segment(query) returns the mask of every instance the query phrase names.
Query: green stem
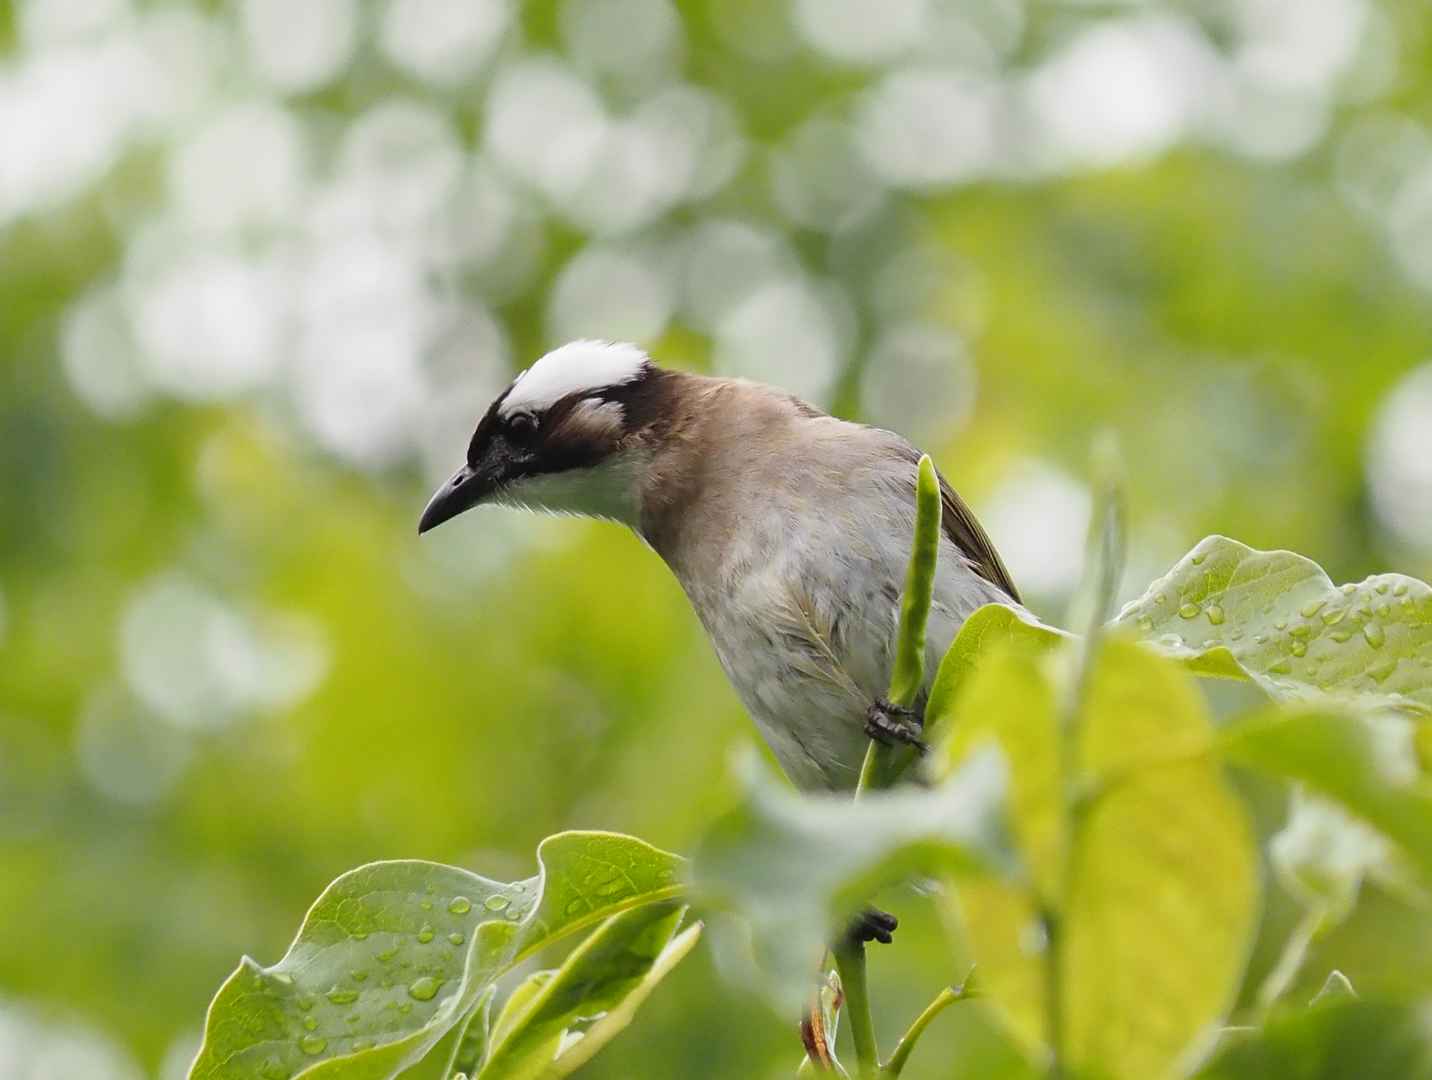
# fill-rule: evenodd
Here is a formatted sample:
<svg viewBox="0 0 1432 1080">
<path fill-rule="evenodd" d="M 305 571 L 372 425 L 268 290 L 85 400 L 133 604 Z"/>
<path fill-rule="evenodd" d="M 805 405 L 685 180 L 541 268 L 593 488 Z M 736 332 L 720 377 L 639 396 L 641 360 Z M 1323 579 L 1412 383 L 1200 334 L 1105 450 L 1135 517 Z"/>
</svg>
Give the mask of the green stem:
<svg viewBox="0 0 1432 1080">
<path fill-rule="evenodd" d="M 1258 1019 L 1260 1023 L 1265 1020 L 1275 1004 L 1286 994 L 1296 980 L 1303 967 L 1308 954 L 1325 920 L 1325 910 L 1313 909 L 1305 912 L 1293 931 L 1281 954 L 1278 962 L 1260 986 L 1257 996 Z"/>
<path fill-rule="evenodd" d="M 924 688 L 927 623 L 932 601 L 941 532 L 942 504 L 938 475 L 931 459 L 926 455 L 920 458 L 916 484 L 916 513 L 914 535 L 901 607 L 899 630 L 888 698 L 893 706 L 912 709 Z M 890 787 L 916 759 L 913 748 L 906 746 L 888 746 L 872 740 L 862 767 L 856 797 L 867 790 Z"/>
<path fill-rule="evenodd" d="M 919 460 L 916 484 L 916 511 L 913 543 L 902 600 L 896 652 L 888 697 L 891 704 L 903 708 L 914 707 L 925 685 L 926 628 L 932 601 L 941 529 L 942 503 L 938 475 L 928 454 Z M 864 943 L 847 939 L 832 950 L 845 995 L 845 1008 L 849 1021 L 861 1080 L 875 1080 L 880 1072 L 879 1053 L 868 993 Z M 913 747 L 887 746 L 872 740 L 868 747 L 855 793 L 857 800 L 865 791 L 890 787 L 914 761 Z"/>
<path fill-rule="evenodd" d="M 1041 915 L 1041 925 L 1045 935 L 1043 968 L 1049 1045 L 1051 1050 L 1049 1072 L 1050 1080 L 1059 1080 L 1063 1075 L 1063 1057 L 1064 1019 L 1062 973 L 1060 963 L 1060 926 L 1058 916 L 1046 909 Z"/>
<path fill-rule="evenodd" d="M 899 1077 L 914 1047 L 932 1021 L 942 1012 L 951 1005 L 975 996 L 975 992 L 969 988 L 969 979 L 959 987 L 946 987 L 915 1020 L 901 1039 L 882 1071 L 882 1076 Z"/>
<path fill-rule="evenodd" d="M 864 944 L 849 938 L 834 948 L 833 953 L 845 997 L 845 1010 L 849 1021 L 857 1062 L 857 1073 L 861 1080 L 875 1080 L 879 1072 L 879 1053 L 868 994 L 865 948 Z"/>
</svg>

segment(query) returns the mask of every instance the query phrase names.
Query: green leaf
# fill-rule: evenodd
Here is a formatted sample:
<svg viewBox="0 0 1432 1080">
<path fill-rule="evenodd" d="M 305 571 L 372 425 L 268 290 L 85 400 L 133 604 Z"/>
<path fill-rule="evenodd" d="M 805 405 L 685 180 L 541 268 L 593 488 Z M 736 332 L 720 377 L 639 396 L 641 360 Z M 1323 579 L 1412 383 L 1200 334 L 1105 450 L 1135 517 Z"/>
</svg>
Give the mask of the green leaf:
<svg viewBox="0 0 1432 1080">
<path fill-rule="evenodd" d="M 971 940 L 980 980 L 1008 1027 L 1031 1048 L 1046 1042 L 1047 985 L 1045 968 L 1037 949 L 1043 940 L 1041 909 L 1062 903 L 1065 819 L 1056 677 L 1044 634 L 1024 635 L 1027 626 L 1010 608 L 988 607 L 975 615 L 991 628 L 975 627 L 976 638 L 961 654 L 965 657 L 988 651 L 979 666 L 960 672 L 958 700 L 943 715 L 959 711 L 960 723 L 945 727 L 946 739 L 936 749 L 932 765 L 936 776 L 946 775 L 991 741 L 1000 747 L 1009 766 L 1010 827 L 1029 879 L 1021 882 L 979 877 L 959 884 L 957 908 Z M 1001 635 L 1014 628 L 1012 639 Z"/>
<path fill-rule="evenodd" d="M 489 1038 L 489 1046 L 494 1046 L 503 1041 L 544 987 L 557 974 L 557 969 L 535 971 L 525 979 L 512 991 L 493 1025 Z"/>
<path fill-rule="evenodd" d="M 943 751 L 955 764 L 993 739 L 1011 763 L 1013 829 L 1031 876 L 1027 884 L 978 879 L 959 886 L 958 901 L 975 953 L 980 979 L 1017 1034 L 1042 1043 L 1051 1037 L 1045 1018 L 1058 1008 L 1062 1062 L 1075 1072 L 1140 1079 L 1165 1074 L 1230 1005 L 1244 967 L 1258 907 L 1257 851 L 1242 805 L 1226 784 L 1213 753 L 1212 725 L 1200 692 L 1177 666 L 1132 642 L 1113 638 L 1102 645 L 1088 676 L 1087 696 L 1066 728 L 1060 724 L 1059 706 L 1073 677 L 1070 657 L 1013 650 L 992 658 L 969 680 L 956 708 L 961 720 Z"/>
<path fill-rule="evenodd" d="M 675 935 L 686 909 L 672 905 L 652 905 L 613 916 L 573 951 L 561 969 L 552 973 L 518 1005 L 514 1016 L 494 1042 L 490 1058 L 478 1075 L 485 1080 L 529 1080 L 567 1076 L 585 1063 L 630 1023 L 641 1003 L 696 943 L 700 933 L 699 923 Z"/>
<path fill-rule="evenodd" d="M 1396 869 L 1389 862 L 1390 843 L 1385 838 L 1338 803 L 1309 792 L 1301 786 L 1294 789 L 1286 822 L 1269 842 L 1269 859 L 1283 887 L 1309 911 L 1322 916 L 1322 933 L 1351 915 L 1364 879 L 1371 874 L 1387 881 Z"/>
<path fill-rule="evenodd" d="M 1073 640 L 1073 635 L 1042 623 L 1024 609 L 1001 604 L 990 604 L 977 609 L 964 623 L 941 663 L 932 686 L 926 709 L 925 737 L 932 741 L 954 722 L 956 705 L 962 689 L 989 656 L 1011 643 L 1037 651 L 1049 650 L 1061 642 Z"/>
<path fill-rule="evenodd" d="M 629 991 L 619 1005 L 589 1027 L 582 1038 L 559 1056 L 555 1076 L 570 1075 L 587 1062 L 602 1048 L 631 1023 L 637 1011 L 656 987 L 694 947 L 699 940 L 703 929 L 702 923 L 695 923 L 684 930 L 667 944 L 639 985 Z"/>
<path fill-rule="evenodd" d="M 1396 716 L 1376 717 L 1318 708 L 1291 712 L 1268 709 L 1241 720 L 1223 734 L 1223 749 L 1229 759 L 1264 773 L 1305 784 L 1312 791 L 1334 801 L 1393 841 L 1427 880 L 1432 881 L 1432 785 L 1418 773 L 1410 723 Z"/>
<path fill-rule="evenodd" d="M 1212 722 L 1200 690 L 1178 668 L 1130 642 L 1110 640 L 1093 670 L 1079 725 L 1079 770 L 1094 792 L 1078 814 L 1070 855 L 1063 964 L 1068 1060 L 1078 1069 L 1102 1068 L 1117 1076 L 1140 1078 L 1164 1074 L 1233 1005 L 1252 942 L 1260 905 L 1257 846 L 1242 802 L 1229 787 L 1217 762 L 1199 754 L 1212 743 Z"/>
<path fill-rule="evenodd" d="M 467 1024 L 453 1063 L 452 1072 L 470 1077 L 477 1069 L 486 1056 L 491 1030 L 491 1008 L 496 992 L 496 985 L 489 985 L 480 996 L 478 1004 Z"/>
<path fill-rule="evenodd" d="M 1230 1043 L 1197 1076 L 1199 1080 L 1379 1080 L 1432 1080 L 1432 1034 L 1425 1006 L 1398 1005 L 1340 999 L 1276 1019 L 1263 1031 Z"/>
<path fill-rule="evenodd" d="M 1355 991 L 1350 981 L 1341 971 L 1334 969 L 1329 974 L 1318 992 L 1311 1001 L 1312 1005 L 1328 1004 L 1345 999 L 1356 1000 L 1358 996 Z"/>
<path fill-rule="evenodd" d="M 858 801 L 836 795 L 794 793 L 750 757 L 742 764 L 746 801 L 714 823 L 692 858 L 693 888 L 709 903 L 740 915 L 751 936 L 749 958 L 781 1005 L 794 1013 L 804 1005 L 821 952 L 832 931 L 881 887 L 935 871 L 959 874 L 1008 871 L 1009 864 L 1001 821 L 1005 771 L 996 754 L 979 756 L 937 789 L 870 793 Z"/>
<path fill-rule="evenodd" d="M 415 861 L 373 863 L 344 875 L 331 884 L 310 910 L 292 946 L 278 963 L 265 969 L 246 957 L 211 1002 L 202 1046 L 190 1073 L 191 1080 L 278 1080 L 290 1077 L 389 1080 L 418 1064 L 479 1006 L 481 995 L 499 975 L 550 942 L 626 909 L 676 896 L 681 859 L 635 839 L 607 833 L 566 833 L 548 838 L 538 848 L 539 874 L 524 881 L 501 884 L 457 868 Z"/>
<path fill-rule="evenodd" d="M 1287 551 L 1261 552 L 1219 535 L 1204 539 L 1167 574 L 1121 612 L 1114 624 L 1138 633 L 1203 675 L 1251 678 L 1276 699 L 1290 701 L 1338 697 L 1426 712 L 1432 711 L 1432 587 L 1411 577 L 1389 573 L 1337 588 L 1317 563 Z"/>
<path fill-rule="evenodd" d="M 495 992 L 495 986 L 489 986 L 482 994 L 478 1004 L 468 1016 L 452 1027 L 433 1049 L 419 1062 L 401 1073 L 398 1080 L 448 1080 L 457 1069 L 464 1050 L 470 1043 L 468 1037 L 470 1031 L 475 1031 L 479 1038 L 486 1025 L 491 1001 Z"/>
</svg>

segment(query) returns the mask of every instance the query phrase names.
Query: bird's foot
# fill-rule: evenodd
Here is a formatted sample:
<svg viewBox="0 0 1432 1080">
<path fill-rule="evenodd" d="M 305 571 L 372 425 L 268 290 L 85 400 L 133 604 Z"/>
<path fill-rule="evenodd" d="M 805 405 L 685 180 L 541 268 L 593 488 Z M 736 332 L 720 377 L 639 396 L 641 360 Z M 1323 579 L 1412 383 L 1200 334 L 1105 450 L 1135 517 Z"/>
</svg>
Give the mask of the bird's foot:
<svg viewBox="0 0 1432 1080">
<path fill-rule="evenodd" d="M 922 754 L 928 751 L 928 745 L 922 740 L 923 724 L 921 716 L 915 710 L 894 705 L 885 699 L 881 699 L 870 706 L 866 715 L 865 732 L 869 738 L 885 745 L 909 745 L 915 747 Z"/>
<path fill-rule="evenodd" d="M 893 934 L 898 926 L 898 920 L 896 916 L 875 908 L 867 908 L 853 919 L 846 929 L 847 939 L 859 944 L 876 941 L 889 945 L 893 939 Z"/>
</svg>

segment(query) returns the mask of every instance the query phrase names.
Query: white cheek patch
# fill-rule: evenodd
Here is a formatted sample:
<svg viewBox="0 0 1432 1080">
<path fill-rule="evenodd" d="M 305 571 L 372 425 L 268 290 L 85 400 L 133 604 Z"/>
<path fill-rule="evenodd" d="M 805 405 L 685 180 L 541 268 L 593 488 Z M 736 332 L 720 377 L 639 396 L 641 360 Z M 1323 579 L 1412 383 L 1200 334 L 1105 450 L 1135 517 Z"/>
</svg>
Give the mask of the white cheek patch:
<svg viewBox="0 0 1432 1080">
<path fill-rule="evenodd" d="M 635 527 L 639 519 L 639 484 L 649 465 L 649 458 L 644 452 L 628 451 L 591 468 L 536 475 L 522 479 L 501 489 L 492 500 L 495 504 L 551 513 L 580 515 L 615 521 Z"/>
<path fill-rule="evenodd" d="M 498 411 L 499 416 L 507 417 L 518 411 L 541 413 L 559 400 L 574 393 L 593 392 L 627 383 L 641 376 L 649 364 L 646 354 L 635 345 L 583 340 L 564 345 L 540 358 L 531 368 L 518 377 Z"/>
</svg>

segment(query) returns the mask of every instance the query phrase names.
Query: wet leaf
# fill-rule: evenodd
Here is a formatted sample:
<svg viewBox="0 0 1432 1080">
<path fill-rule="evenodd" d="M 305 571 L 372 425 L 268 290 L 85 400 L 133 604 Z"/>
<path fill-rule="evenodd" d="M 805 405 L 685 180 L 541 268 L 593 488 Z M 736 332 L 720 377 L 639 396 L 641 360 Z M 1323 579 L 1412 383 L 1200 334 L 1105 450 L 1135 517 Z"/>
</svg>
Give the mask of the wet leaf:
<svg viewBox="0 0 1432 1080">
<path fill-rule="evenodd" d="M 1425 712 L 1432 711 L 1432 586 L 1399 574 L 1386 574 L 1338 587 L 1311 559 L 1286 551 L 1259 551 L 1225 537 L 1211 536 L 1199 543 L 1187 556 L 1119 614 L 1113 625 L 1138 634 L 1201 674 L 1252 679 L 1279 701 L 1343 698 Z"/>
<path fill-rule="evenodd" d="M 537 981 L 529 980 L 508 1003 L 494 1033 L 491 1054 L 477 1076 L 483 1080 L 533 1080 L 565 1076 L 576 1070 L 630 1023 L 641 1003 L 694 945 L 700 934 L 699 923 L 676 935 L 685 907 L 664 904 L 650 905 L 611 917 L 569 955 L 562 968 Z"/>
<path fill-rule="evenodd" d="M 524 881 L 503 884 L 454 867 L 415 861 L 373 863 L 344 875 L 331 884 L 310 910 L 292 946 L 278 964 L 265 968 L 247 958 L 218 991 L 207 1016 L 204 1042 L 189 1075 L 194 1080 L 342 1077 L 346 1080 L 386 1080 L 416 1066 L 438 1047 L 455 1055 L 460 1037 L 450 1050 L 444 1039 L 472 1014 L 492 980 L 546 944 L 625 910 L 675 896 L 681 859 L 635 839 L 607 833 L 566 833 L 548 838 L 538 849 L 539 874 Z"/>
</svg>

